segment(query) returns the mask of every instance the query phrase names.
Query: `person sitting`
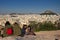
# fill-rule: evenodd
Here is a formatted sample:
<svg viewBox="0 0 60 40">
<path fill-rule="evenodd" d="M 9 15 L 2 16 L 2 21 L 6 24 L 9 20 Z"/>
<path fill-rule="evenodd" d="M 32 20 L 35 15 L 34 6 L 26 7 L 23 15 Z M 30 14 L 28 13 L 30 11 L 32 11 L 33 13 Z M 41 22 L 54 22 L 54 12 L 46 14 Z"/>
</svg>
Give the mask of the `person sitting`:
<svg viewBox="0 0 60 40">
<path fill-rule="evenodd" d="M 13 27 L 8 20 L 7 22 L 6 20 L 4 31 L 4 35 L 3 36 L 5 37 L 13 35 Z"/>
<path fill-rule="evenodd" d="M 26 31 L 25 32 L 27 25 L 23 25 L 23 28 L 21 30 L 21 37 L 23 37 L 25 35 Z"/>
<path fill-rule="evenodd" d="M 26 28 L 26 35 L 32 35 L 36 36 L 36 35 L 33 31 L 30 25 Z"/>
</svg>

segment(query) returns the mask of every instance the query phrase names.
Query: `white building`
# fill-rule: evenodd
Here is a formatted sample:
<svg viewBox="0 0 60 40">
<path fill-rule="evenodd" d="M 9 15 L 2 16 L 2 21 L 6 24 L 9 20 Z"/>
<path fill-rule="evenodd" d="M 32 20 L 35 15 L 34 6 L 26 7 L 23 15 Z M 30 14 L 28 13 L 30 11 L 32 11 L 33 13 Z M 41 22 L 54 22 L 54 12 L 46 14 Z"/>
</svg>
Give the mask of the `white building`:
<svg viewBox="0 0 60 40">
<path fill-rule="evenodd" d="M 39 14 L 41 15 L 37 14 L 33 14 L 27 15 L 28 14 L 24 15 L 0 15 L 0 25 L 3 25 L 4 27 L 5 22 L 8 21 L 12 24 L 15 22 L 17 22 L 21 24 L 27 24 L 28 26 L 30 20 L 31 21 L 35 21 L 39 22 L 50 21 L 53 23 L 58 20 L 60 19 L 60 15 L 57 14 L 50 11 L 44 11 L 46 12 Z"/>
</svg>

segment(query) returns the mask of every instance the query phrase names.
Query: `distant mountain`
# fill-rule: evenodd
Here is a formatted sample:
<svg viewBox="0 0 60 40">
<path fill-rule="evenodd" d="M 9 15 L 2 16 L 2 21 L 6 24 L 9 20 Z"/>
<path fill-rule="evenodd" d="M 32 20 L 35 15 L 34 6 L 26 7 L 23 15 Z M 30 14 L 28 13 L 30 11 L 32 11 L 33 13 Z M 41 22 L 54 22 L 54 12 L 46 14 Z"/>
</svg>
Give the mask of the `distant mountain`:
<svg viewBox="0 0 60 40">
<path fill-rule="evenodd" d="M 49 10 L 44 11 L 46 12 L 39 14 L 42 15 L 58 15 L 58 14 L 53 12 Z"/>
<path fill-rule="evenodd" d="M 25 15 L 36 14 L 41 14 L 39 13 L 12 13 L 9 15 Z"/>
<path fill-rule="evenodd" d="M 0 13 L 0 15 L 7 15 L 5 14 L 14 15 L 28 15 L 33 14 L 44 15 L 58 15 L 58 13 L 55 13 L 50 10 L 46 10 L 46 11 L 43 12 L 45 13 Z"/>
</svg>

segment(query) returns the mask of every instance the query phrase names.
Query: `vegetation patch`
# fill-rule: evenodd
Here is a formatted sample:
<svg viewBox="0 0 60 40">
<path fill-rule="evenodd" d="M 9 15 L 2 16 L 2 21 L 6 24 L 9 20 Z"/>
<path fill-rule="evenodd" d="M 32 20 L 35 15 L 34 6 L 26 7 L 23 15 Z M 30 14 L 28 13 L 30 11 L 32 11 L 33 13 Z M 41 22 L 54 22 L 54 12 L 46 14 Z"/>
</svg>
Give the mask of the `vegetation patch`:
<svg viewBox="0 0 60 40">
<path fill-rule="evenodd" d="M 56 30 L 60 30 L 57 26 L 56 28 L 55 26 L 52 22 L 48 21 L 47 23 L 47 21 L 43 22 L 44 23 L 38 22 L 38 23 L 34 21 L 30 21 L 30 24 L 29 24 L 35 32 L 42 31 L 51 31 Z"/>
</svg>

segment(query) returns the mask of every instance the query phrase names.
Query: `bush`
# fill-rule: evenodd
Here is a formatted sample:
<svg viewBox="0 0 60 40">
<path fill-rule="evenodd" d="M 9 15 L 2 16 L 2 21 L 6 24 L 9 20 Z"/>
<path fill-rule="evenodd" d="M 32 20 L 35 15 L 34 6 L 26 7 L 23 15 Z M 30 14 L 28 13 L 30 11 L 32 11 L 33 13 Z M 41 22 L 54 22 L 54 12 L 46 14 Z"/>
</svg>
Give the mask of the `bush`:
<svg viewBox="0 0 60 40">
<path fill-rule="evenodd" d="M 49 21 L 50 22 L 45 22 L 41 24 L 43 25 L 40 25 L 40 30 L 44 31 L 45 29 L 46 31 L 53 30 L 57 30 L 57 29 L 53 23 Z"/>
<path fill-rule="evenodd" d="M 57 29 L 60 30 L 60 21 L 57 25 Z"/>
<path fill-rule="evenodd" d="M 49 21 L 49 22 L 46 21 L 42 23 L 40 22 L 38 23 L 34 21 L 30 21 L 30 24 L 29 24 L 35 32 L 42 31 L 48 31 L 53 30 L 57 30 L 57 29 L 53 23 Z"/>
<path fill-rule="evenodd" d="M 37 31 L 37 22 L 33 21 L 28 21 L 31 23 L 29 24 L 34 31 Z"/>
<path fill-rule="evenodd" d="M 0 32 L 0 37 L 1 35 L 1 30 Z"/>
<path fill-rule="evenodd" d="M 34 21 L 30 21 L 30 24 L 29 24 L 33 30 L 33 31 L 37 32 L 40 31 L 40 25 L 42 25 L 42 23 L 40 22 L 38 23 Z"/>
</svg>

